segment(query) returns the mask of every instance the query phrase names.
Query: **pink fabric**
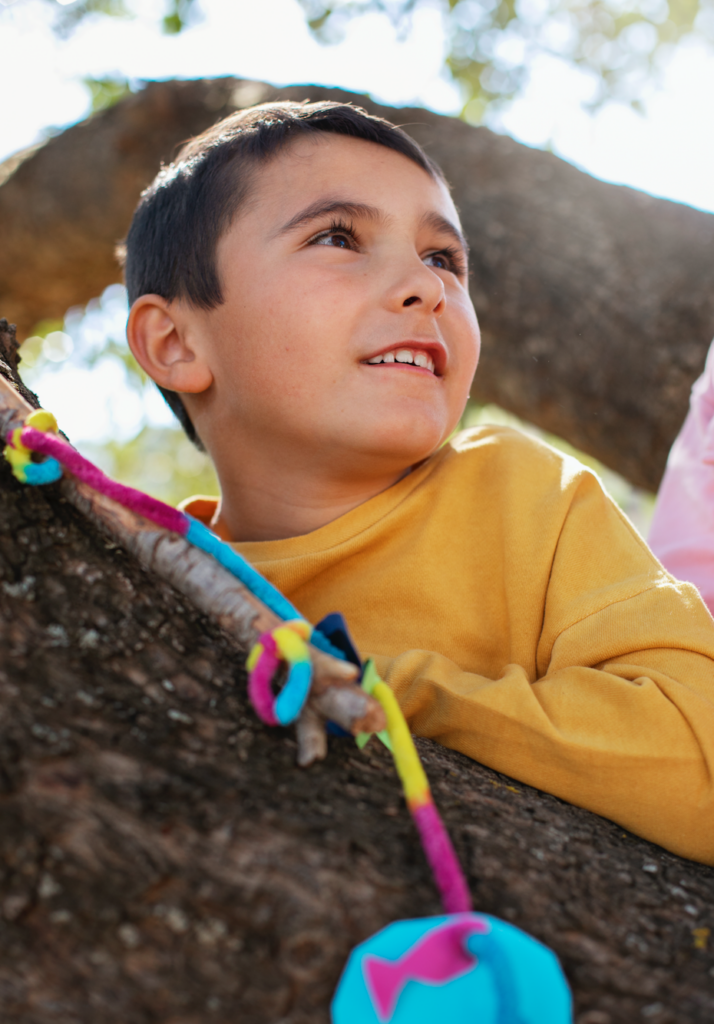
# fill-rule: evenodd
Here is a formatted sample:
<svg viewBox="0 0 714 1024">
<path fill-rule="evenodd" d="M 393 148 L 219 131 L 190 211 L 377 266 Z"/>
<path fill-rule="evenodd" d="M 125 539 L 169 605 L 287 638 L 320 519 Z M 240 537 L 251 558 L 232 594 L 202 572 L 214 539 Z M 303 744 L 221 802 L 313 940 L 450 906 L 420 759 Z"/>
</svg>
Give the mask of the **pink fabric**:
<svg viewBox="0 0 714 1024">
<path fill-rule="evenodd" d="M 456 979 L 474 968 L 475 957 L 466 950 L 465 941 L 475 933 L 489 933 L 488 923 L 474 916 L 464 919 L 456 919 L 431 930 L 397 960 L 393 961 L 372 955 L 365 956 L 363 963 L 365 979 L 380 1020 L 384 1023 L 392 1018 L 401 992 L 409 980 L 442 986 Z"/>
<path fill-rule="evenodd" d="M 66 442 L 57 436 L 43 432 L 31 427 L 25 427 L 21 435 L 21 442 L 30 450 L 54 457 L 78 479 L 133 511 L 170 531 L 185 535 L 189 524 L 189 519 L 185 514 L 142 492 L 113 481 Z"/>
<path fill-rule="evenodd" d="M 472 906 L 470 894 L 450 839 L 437 810 L 434 804 L 430 803 L 410 811 L 418 830 L 427 859 L 435 878 L 446 913 L 450 914 L 470 912 Z"/>
<path fill-rule="evenodd" d="M 274 706 L 275 702 L 272 689 L 272 681 L 276 670 L 280 662 L 275 641 L 271 633 L 265 633 L 258 640 L 264 649 L 257 663 L 249 675 L 248 682 L 248 696 L 257 715 L 266 725 L 277 726 L 279 722 L 274 712 Z"/>
<path fill-rule="evenodd" d="M 660 490 L 648 539 L 652 549 L 668 571 L 675 577 L 696 584 L 708 608 L 714 613 L 714 343 L 709 351 L 704 372 L 692 388 L 689 414 L 671 450 Z"/>
</svg>

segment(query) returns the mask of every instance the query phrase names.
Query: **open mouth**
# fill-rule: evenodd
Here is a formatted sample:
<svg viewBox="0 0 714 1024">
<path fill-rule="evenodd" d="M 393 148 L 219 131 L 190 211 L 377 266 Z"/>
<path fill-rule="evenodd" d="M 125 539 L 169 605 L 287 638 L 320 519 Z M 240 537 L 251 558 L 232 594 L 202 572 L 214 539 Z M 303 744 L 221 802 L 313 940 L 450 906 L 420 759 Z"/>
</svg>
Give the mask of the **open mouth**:
<svg viewBox="0 0 714 1024">
<path fill-rule="evenodd" d="M 437 375 L 434 359 L 428 352 L 422 349 L 414 349 L 403 347 L 399 347 L 366 359 L 365 363 L 370 365 L 385 364 L 394 364 L 411 365 L 428 371 L 433 374 Z"/>
</svg>

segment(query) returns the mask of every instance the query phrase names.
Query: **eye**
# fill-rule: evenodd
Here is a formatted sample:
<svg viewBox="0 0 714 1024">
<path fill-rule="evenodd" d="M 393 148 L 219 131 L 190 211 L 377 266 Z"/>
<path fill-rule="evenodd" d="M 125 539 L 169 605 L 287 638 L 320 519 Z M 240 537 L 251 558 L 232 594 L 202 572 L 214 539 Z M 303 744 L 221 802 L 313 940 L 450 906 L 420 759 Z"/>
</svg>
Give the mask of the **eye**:
<svg viewBox="0 0 714 1024">
<path fill-rule="evenodd" d="M 359 248 L 353 226 L 340 222 L 333 222 L 328 229 L 320 232 L 314 236 L 308 241 L 307 245 L 317 245 L 355 251 Z"/>
<path fill-rule="evenodd" d="M 430 254 L 424 257 L 424 263 L 436 269 L 443 270 L 450 272 L 458 276 L 464 276 L 466 273 L 466 267 L 464 258 L 460 250 L 452 247 L 448 247 Z"/>
<path fill-rule="evenodd" d="M 425 258 L 424 262 L 428 265 L 439 269 L 450 270 L 449 260 L 447 258 L 443 253 L 433 253 Z"/>
<path fill-rule="evenodd" d="M 341 232 L 331 232 L 315 239 L 312 244 L 319 245 L 323 245 L 346 249 L 352 248 L 352 240 L 345 234 Z"/>
</svg>

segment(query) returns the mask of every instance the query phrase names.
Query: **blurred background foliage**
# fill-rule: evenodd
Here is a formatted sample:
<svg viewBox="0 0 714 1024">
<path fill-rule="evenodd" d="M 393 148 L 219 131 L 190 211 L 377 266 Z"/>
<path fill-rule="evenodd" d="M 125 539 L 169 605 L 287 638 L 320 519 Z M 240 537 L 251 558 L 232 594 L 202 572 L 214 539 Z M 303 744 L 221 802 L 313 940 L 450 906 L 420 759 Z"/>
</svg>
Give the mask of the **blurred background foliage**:
<svg viewBox="0 0 714 1024">
<path fill-rule="evenodd" d="M 98 299 L 69 311 L 63 322 L 46 321 L 20 346 L 21 374 L 28 386 L 38 391 L 42 402 L 52 408 L 51 397 L 54 387 L 62 387 L 62 374 L 83 374 L 87 387 L 99 374 L 113 376 L 112 400 L 118 408 L 105 410 L 110 424 L 109 437 L 96 442 L 84 440 L 79 446 L 82 452 L 111 476 L 173 504 L 192 494 L 218 495 L 219 489 L 211 460 L 191 444 L 175 422 L 158 391 L 140 367 L 129 350 L 124 337 L 127 303 L 124 286 L 112 285 Z M 111 437 L 111 422 L 121 423 Z M 91 401 L 87 395 L 87 414 L 91 416 Z M 106 435 L 106 428 L 97 432 Z"/>
<path fill-rule="evenodd" d="M 99 444 L 83 443 L 82 452 L 110 476 L 174 505 L 193 495 L 218 496 L 219 488 L 213 465 L 206 454 L 198 451 L 179 428 L 144 425 L 136 436 L 127 441 L 110 441 Z"/>
<path fill-rule="evenodd" d="M 124 0 L 44 0 L 53 7 L 54 30 L 61 37 L 66 37 L 80 24 L 91 17 L 104 16 L 126 18 L 132 17 L 131 9 Z M 161 18 L 161 28 L 167 34 L 176 34 L 200 20 L 200 9 L 196 0 L 165 0 L 165 8 Z"/>
<path fill-rule="evenodd" d="M 414 13 L 423 6 L 437 7 L 443 20 L 447 45 L 444 65 L 463 93 L 463 116 L 472 123 L 481 123 L 487 110 L 509 102 L 525 88 L 532 63 L 541 55 L 557 57 L 591 74 L 593 90 L 589 105 L 595 108 L 612 99 L 639 108 L 645 91 L 657 80 L 674 46 L 693 35 L 714 45 L 714 0 L 298 0 L 313 35 L 327 46 L 341 41 L 351 21 L 375 13 L 385 15 L 404 37 L 409 34 Z M 132 13 L 125 0 L 44 0 L 54 8 L 55 31 L 65 37 L 87 18 L 104 16 L 128 18 Z M 163 32 L 175 35 L 201 20 L 200 0 L 166 0 L 160 19 Z"/>
<path fill-rule="evenodd" d="M 463 116 L 472 123 L 480 123 L 488 107 L 509 101 L 524 88 L 532 62 L 542 55 L 555 56 L 591 74 L 595 85 L 590 104 L 594 108 L 611 99 L 639 107 L 644 91 L 658 75 L 670 50 L 685 37 L 694 33 L 714 43 L 714 2 L 708 0 L 492 0 L 299 0 L 314 33 L 327 44 L 340 40 L 350 20 L 376 11 L 387 16 L 398 29 L 408 34 L 412 16 L 419 6 L 438 6 L 445 24 L 447 43 L 446 64 L 455 81 L 461 86 L 464 99 Z"/>
<path fill-rule="evenodd" d="M 95 78 L 87 76 L 82 79 L 90 94 L 91 113 L 94 113 L 112 106 L 133 90 L 129 79 L 117 76 L 113 77 L 109 76 Z"/>
</svg>

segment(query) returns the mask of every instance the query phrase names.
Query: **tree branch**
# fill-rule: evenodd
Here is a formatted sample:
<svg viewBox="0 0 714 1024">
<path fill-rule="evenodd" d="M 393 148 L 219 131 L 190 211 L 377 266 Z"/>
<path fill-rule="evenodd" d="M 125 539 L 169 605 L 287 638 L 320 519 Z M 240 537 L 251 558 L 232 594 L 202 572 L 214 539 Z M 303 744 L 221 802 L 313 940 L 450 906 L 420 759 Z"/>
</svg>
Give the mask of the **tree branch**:
<svg viewBox="0 0 714 1024">
<path fill-rule="evenodd" d="M 155 83 L 5 165 L 8 175 L 0 189 L 0 309 L 26 334 L 39 319 L 61 317 L 69 306 L 84 303 L 121 277 L 112 251 L 126 231 L 140 191 L 152 180 L 161 160 L 170 160 L 181 142 L 239 106 L 280 98 L 352 100 L 403 125 L 442 164 L 451 183 L 472 249 L 472 293 L 483 330 L 483 353 L 473 392 L 478 401 L 493 401 L 595 456 L 640 486 L 657 487 L 668 451 L 686 412 L 689 388 L 702 366 L 714 329 L 714 216 L 596 180 L 550 154 L 534 150 L 486 130 L 423 110 L 386 108 L 362 96 L 315 86 L 274 87 L 235 79 L 200 80 Z"/>
<path fill-rule="evenodd" d="M 60 485 L 63 496 L 93 523 L 133 554 L 146 569 L 168 582 L 188 598 L 195 607 L 214 618 L 221 627 L 234 637 L 246 653 L 261 633 L 274 629 L 282 621 L 217 561 L 178 535 L 162 529 L 66 473 Z M 310 701 L 314 712 L 308 712 L 308 725 L 297 733 L 302 740 L 297 757 L 303 767 L 326 753 L 326 744 L 316 745 L 313 727 L 319 712 L 352 733 L 381 731 L 385 726 L 384 715 L 378 703 L 355 684 L 357 673 L 354 667 L 311 647 L 313 677 Z M 0 373 L 0 436 L 4 438 L 25 421 L 32 408 Z"/>
</svg>

